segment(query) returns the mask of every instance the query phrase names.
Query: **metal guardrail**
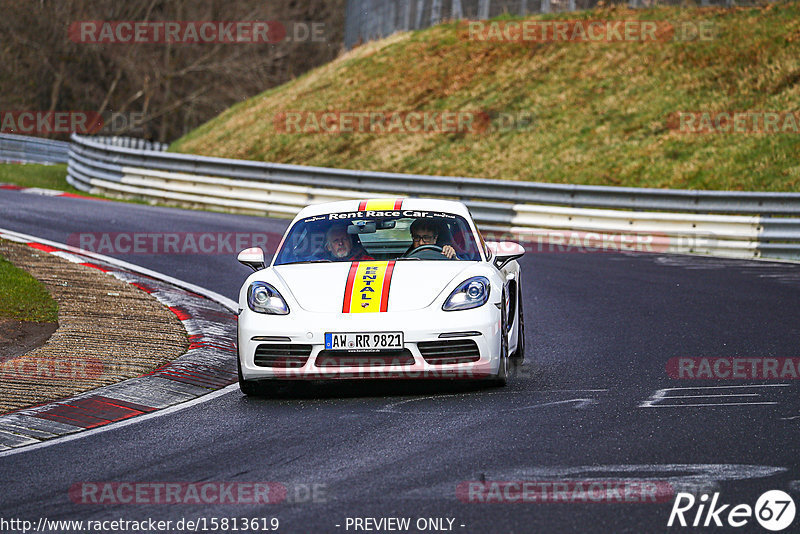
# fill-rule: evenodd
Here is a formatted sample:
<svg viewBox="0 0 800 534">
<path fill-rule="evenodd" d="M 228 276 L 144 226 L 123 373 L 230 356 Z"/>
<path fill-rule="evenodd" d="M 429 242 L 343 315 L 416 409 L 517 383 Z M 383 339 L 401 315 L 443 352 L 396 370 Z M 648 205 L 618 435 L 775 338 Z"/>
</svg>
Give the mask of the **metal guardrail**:
<svg viewBox="0 0 800 534">
<path fill-rule="evenodd" d="M 68 162 L 69 142 L 11 134 L 0 134 L 0 161 L 9 162 L 48 163 L 64 163 Z"/>
<path fill-rule="evenodd" d="M 790 217 L 800 214 L 800 193 L 671 190 L 553 184 L 346 170 L 218 158 L 125 147 L 108 139 L 73 135 L 69 153 L 68 180 L 77 189 L 110 195 L 133 196 L 163 203 L 283 217 L 295 215 L 304 205 L 323 201 L 388 196 L 425 196 L 460 199 L 468 205 L 477 223 L 486 231 L 532 242 L 542 250 L 562 250 L 596 248 L 709 254 L 745 258 L 765 257 L 800 260 L 800 218 Z"/>
<path fill-rule="evenodd" d="M 726 191 L 705 191 L 572 185 L 441 176 L 431 176 L 325 168 L 219 158 L 165 152 L 155 153 L 140 150 L 111 147 L 93 138 L 73 135 L 72 155 L 100 168 L 115 168 L 117 178 L 122 178 L 122 168 L 139 168 L 252 181 L 256 183 L 276 183 L 310 187 L 368 191 L 385 194 L 398 194 L 410 196 L 429 196 L 521 204 L 551 204 L 575 207 L 595 207 L 616 209 L 773 215 L 800 215 L 800 193 L 773 193 Z"/>
</svg>

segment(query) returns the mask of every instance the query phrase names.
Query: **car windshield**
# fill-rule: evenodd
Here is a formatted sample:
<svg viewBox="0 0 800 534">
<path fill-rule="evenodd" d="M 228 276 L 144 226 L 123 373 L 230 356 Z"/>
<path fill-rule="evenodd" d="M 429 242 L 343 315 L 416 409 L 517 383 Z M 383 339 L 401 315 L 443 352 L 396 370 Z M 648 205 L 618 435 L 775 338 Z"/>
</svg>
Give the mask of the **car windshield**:
<svg viewBox="0 0 800 534">
<path fill-rule="evenodd" d="M 276 257 L 274 265 L 310 262 L 335 262 L 381 260 L 422 260 L 481 261 L 480 253 L 469 225 L 462 216 L 438 212 L 405 211 L 366 217 L 364 211 L 326 214 L 307 218 L 296 222 L 289 231 Z"/>
</svg>

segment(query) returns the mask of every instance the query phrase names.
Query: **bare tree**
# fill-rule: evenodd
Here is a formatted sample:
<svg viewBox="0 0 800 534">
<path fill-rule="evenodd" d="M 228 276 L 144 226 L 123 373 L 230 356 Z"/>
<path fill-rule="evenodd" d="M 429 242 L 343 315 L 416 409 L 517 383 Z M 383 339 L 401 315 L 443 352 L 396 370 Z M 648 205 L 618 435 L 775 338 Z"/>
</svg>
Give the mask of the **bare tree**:
<svg viewBox="0 0 800 534">
<path fill-rule="evenodd" d="M 144 114 L 139 135 L 165 142 L 173 140 L 218 114 L 231 105 L 284 82 L 334 58 L 341 51 L 344 21 L 344 0 L 286 0 L 282 2 L 206 0 L 91 0 L 0 0 L 0 94 L 0 111 L 35 110 L 68 110 Z M 323 23 L 325 32 L 323 42 L 298 42 L 283 40 L 276 43 L 119 43 L 105 44 L 77 42 L 69 37 L 70 24 L 83 21 L 251 21 L 277 20 L 291 30 L 293 23 Z"/>
</svg>

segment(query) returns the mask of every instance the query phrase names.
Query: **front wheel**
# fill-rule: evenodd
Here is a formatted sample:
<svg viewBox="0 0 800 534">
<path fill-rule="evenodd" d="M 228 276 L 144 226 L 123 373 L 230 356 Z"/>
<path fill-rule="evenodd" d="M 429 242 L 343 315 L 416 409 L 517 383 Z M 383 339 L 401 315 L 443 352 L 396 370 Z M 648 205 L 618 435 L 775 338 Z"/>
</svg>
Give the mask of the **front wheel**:
<svg viewBox="0 0 800 534">
<path fill-rule="evenodd" d="M 510 356 L 515 359 L 520 363 L 524 360 L 525 352 L 525 344 L 524 321 L 523 305 L 521 292 L 521 288 L 518 284 L 516 293 L 517 295 L 518 332 L 517 339 L 517 346 L 515 350 Z"/>
<path fill-rule="evenodd" d="M 505 308 L 504 304 L 501 308 L 501 323 L 500 336 L 501 340 L 500 345 L 500 361 L 497 373 L 490 380 L 490 382 L 493 386 L 502 387 L 507 384 L 508 374 L 508 362 L 509 356 L 508 347 L 507 320 Z M 505 293 L 501 302 L 505 303 Z"/>
<path fill-rule="evenodd" d="M 244 395 L 251 396 L 257 395 L 262 391 L 257 382 L 244 379 L 242 373 L 241 362 L 237 353 L 237 361 L 238 381 L 240 389 Z"/>
</svg>

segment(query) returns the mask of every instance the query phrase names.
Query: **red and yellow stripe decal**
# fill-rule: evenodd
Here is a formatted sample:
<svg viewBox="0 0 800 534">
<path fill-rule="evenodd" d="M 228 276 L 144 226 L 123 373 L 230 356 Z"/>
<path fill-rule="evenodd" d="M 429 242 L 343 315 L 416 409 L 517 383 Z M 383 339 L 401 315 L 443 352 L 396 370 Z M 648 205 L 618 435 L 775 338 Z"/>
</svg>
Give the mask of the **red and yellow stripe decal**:
<svg viewBox="0 0 800 534">
<path fill-rule="evenodd" d="M 395 262 L 391 261 L 368 261 L 352 262 L 349 272 L 344 296 L 343 313 L 364 313 L 387 312 L 390 285 Z"/>
<path fill-rule="evenodd" d="M 369 200 L 361 200 L 359 204 L 358 211 L 375 210 L 400 210 L 404 199 L 371 199 Z"/>
</svg>

